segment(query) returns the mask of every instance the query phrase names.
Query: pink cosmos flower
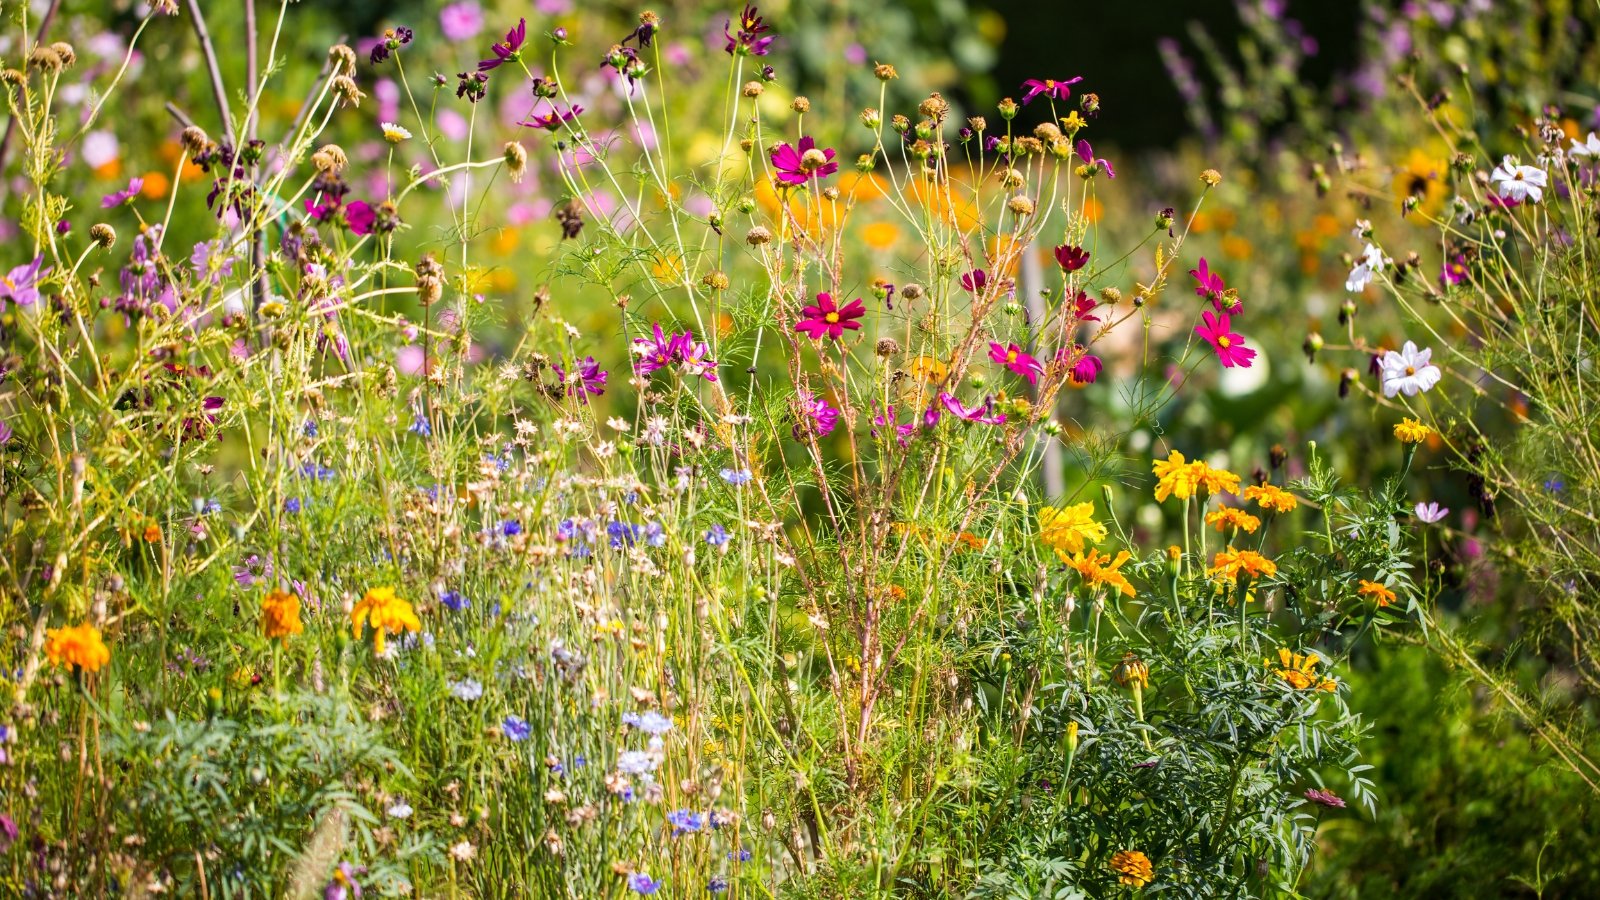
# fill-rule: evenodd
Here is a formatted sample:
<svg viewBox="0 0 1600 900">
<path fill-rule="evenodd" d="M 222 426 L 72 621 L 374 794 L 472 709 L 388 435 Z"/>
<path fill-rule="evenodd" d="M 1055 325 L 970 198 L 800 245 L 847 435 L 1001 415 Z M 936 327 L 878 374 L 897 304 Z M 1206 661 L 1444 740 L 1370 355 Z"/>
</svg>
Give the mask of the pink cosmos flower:
<svg viewBox="0 0 1600 900">
<path fill-rule="evenodd" d="M 840 414 L 838 410 L 830 406 L 823 397 L 801 388 L 798 394 L 797 404 L 802 420 L 793 427 L 793 434 L 796 440 L 800 439 L 807 430 L 819 437 L 827 436 L 836 428 Z"/>
<path fill-rule="evenodd" d="M 1077 246 L 1064 245 L 1054 248 L 1054 256 L 1063 271 L 1068 273 L 1076 271 L 1084 267 L 1090 258 L 1090 253 L 1081 247 Z"/>
<path fill-rule="evenodd" d="M 1027 379 L 1030 384 L 1037 384 L 1038 378 L 1043 371 L 1043 366 L 1035 357 L 1025 352 L 1015 342 L 1004 345 L 992 341 L 990 345 L 991 350 L 990 355 L 991 360 L 1005 367 L 1014 373 Z"/>
<path fill-rule="evenodd" d="M 485 23 L 482 7 L 473 0 L 460 0 L 444 6 L 440 11 L 439 20 L 442 35 L 450 42 L 459 42 L 469 40 L 477 36 L 481 31 Z"/>
<path fill-rule="evenodd" d="M 795 330 L 806 334 L 814 340 L 821 340 L 824 335 L 835 341 L 839 340 L 845 330 L 857 330 L 861 327 L 857 320 L 864 316 L 865 309 L 862 301 L 857 299 L 842 307 L 837 306 L 828 292 L 818 292 L 815 304 L 802 307 L 802 320 L 795 325 Z"/>
<path fill-rule="evenodd" d="M 1036 79 L 1030 79 L 1023 82 L 1022 87 L 1026 89 L 1022 102 L 1024 106 L 1037 97 L 1044 96 L 1052 100 L 1064 100 L 1069 99 L 1071 95 L 1070 86 L 1083 80 L 1081 76 L 1061 81 L 1049 79 L 1040 80 Z"/>
<path fill-rule="evenodd" d="M 478 62 L 479 72 L 488 72 L 500 66 L 520 59 L 520 51 L 526 40 L 526 19 L 522 18 L 517 26 L 507 32 L 504 42 L 492 44 L 491 50 L 495 57 Z"/>
<path fill-rule="evenodd" d="M 1097 308 L 1098 303 L 1087 295 L 1085 291 L 1079 291 L 1074 299 L 1076 320 L 1080 322 L 1089 321 L 1100 321 L 1099 317 L 1090 314 Z"/>
<path fill-rule="evenodd" d="M 102 197 L 102 208 L 109 209 L 124 205 L 140 194 L 143 188 L 144 182 L 143 178 L 136 177 L 130 180 L 127 188 Z"/>
<path fill-rule="evenodd" d="M 1095 383 L 1103 367 L 1102 359 L 1092 354 L 1085 353 L 1074 365 L 1069 376 L 1073 383 L 1083 385 Z"/>
<path fill-rule="evenodd" d="M 1007 421 L 1004 414 L 993 411 L 993 399 L 987 397 L 982 407 L 965 407 L 952 393 L 944 392 L 938 397 L 942 404 L 950 413 L 962 419 L 983 424 L 999 425 Z M 930 412 L 935 412 L 934 421 L 937 421 L 936 409 L 930 407 Z"/>
<path fill-rule="evenodd" d="M 345 219 L 353 234 L 365 236 L 373 232 L 376 219 L 376 213 L 369 203 L 357 200 L 350 203 L 344 207 L 345 213 Z"/>
<path fill-rule="evenodd" d="M 42 253 L 29 263 L 13 268 L 0 278 L 0 301 L 9 300 L 20 307 L 29 306 L 37 302 L 40 296 L 39 282 L 52 271 L 49 267 L 42 268 L 43 257 Z"/>
<path fill-rule="evenodd" d="M 554 132 L 564 124 L 574 121 L 585 110 L 581 105 L 573 104 L 565 113 L 561 112 L 552 104 L 550 112 L 543 115 L 534 114 L 528 121 L 516 123 L 523 127 L 538 128 Z"/>
<path fill-rule="evenodd" d="M 1109 161 L 1103 158 L 1096 158 L 1093 153 L 1092 148 L 1087 140 L 1081 139 L 1077 142 L 1075 149 L 1077 154 L 1084 164 L 1092 169 L 1096 167 L 1103 169 L 1112 180 L 1116 177 L 1114 169 Z"/>
<path fill-rule="evenodd" d="M 1211 344 L 1223 366 L 1229 368 L 1237 366 L 1247 368 L 1251 366 L 1251 360 L 1255 357 L 1256 351 L 1245 346 L 1243 336 L 1231 331 L 1231 321 L 1228 313 L 1216 313 L 1206 310 L 1202 312 L 1203 324 L 1195 326 L 1195 332 L 1199 334 Z"/>
<path fill-rule="evenodd" d="M 801 137 L 797 148 L 786 143 L 778 143 L 771 151 L 771 162 L 778 171 L 776 178 L 780 181 L 792 185 L 800 185 L 814 178 L 826 177 L 837 172 L 840 166 L 835 160 L 835 149 L 818 150 L 811 136 Z"/>
<path fill-rule="evenodd" d="M 963 288 L 973 293 L 981 293 L 987 284 L 988 279 L 985 271 L 981 269 L 976 269 L 961 276 L 960 282 Z"/>
</svg>

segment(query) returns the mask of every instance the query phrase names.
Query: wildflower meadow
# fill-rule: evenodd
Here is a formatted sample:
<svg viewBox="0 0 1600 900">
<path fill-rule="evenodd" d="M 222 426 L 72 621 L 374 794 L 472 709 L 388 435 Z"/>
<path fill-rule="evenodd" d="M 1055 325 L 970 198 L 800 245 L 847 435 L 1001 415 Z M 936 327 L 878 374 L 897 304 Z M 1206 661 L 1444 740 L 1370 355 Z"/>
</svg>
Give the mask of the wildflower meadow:
<svg viewBox="0 0 1600 900">
<path fill-rule="evenodd" d="M 1600 374 L 1600 6 L 1555 0 L 1166 3 L 1094 18 L 1027 1 L 625 5 L 530 1 L 0 0 L 0 825 L 0 897 L 603 898 L 1600 897 Z M 1042 28 L 1072 37 L 1035 53 Z"/>
</svg>

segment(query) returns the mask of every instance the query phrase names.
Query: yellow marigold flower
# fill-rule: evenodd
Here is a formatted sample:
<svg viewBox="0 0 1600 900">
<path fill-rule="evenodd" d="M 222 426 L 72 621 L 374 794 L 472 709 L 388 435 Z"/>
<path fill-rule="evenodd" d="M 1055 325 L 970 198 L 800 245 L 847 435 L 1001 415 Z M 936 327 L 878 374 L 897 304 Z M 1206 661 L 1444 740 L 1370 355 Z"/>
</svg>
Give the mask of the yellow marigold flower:
<svg viewBox="0 0 1600 900">
<path fill-rule="evenodd" d="M 1130 597 L 1136 595 L 1133 586 L 1118 569 L 1132 557 L 1128 551 L 1122 551 L 1113 559 L 1109 554 L 1099 553 L 1091 548 L 1063 561 L 1078 572 L 1088 586 L 1106 585 Z"/>
<path fill-rule="evenodd" d="M 1234 580 L 1242 571 L 1255 578 L 1276 576 L 1277 570 L 1275 563 L 1254 551 L 1247 550 L 1237 551 L 1230 546 L 1224 551 L 1218 552 L 1213 559 L 1213 565 L 1208 570 L 1208 574 L 1217 575 Z"/>
<path fill-rule="evenodd" d="M 1118 686 L 1129 687 L 1136 685 L 1142 688 L 1149 685 L 1149 672 L 1148 665 L 1133 653 L 1126 653 L 1122 660 L 1113 670 L 1112 675 Z"/>
<path fill-rule="evenodd" d="M 389 587 L 377 587 L 369 590 L 351 611 L 353 638 L 361 640 L 364 625 L 370 624 L 374 631 L 374 653 L 383 655 L 385 647 L 385 633 L 399 634 L 403 631 L 419 632 L 421 624 L 410 603 L 395 596 L 394 590 Z"/>
<path fill-rule="evenodd" d="M 1276 675 L 1296 690 L 1305 690 L 1312 689 L 1328 692 L 1336 691 L 1337 683 L 1331 679 L 1324 677 L 1315 670 L 1321 659 L 1313 654 L 1304 654 L 1292 652 L 1286 648 L 1278 648 L 1279 665 L 1275 670 Z"/>
<path fill-rule="evenodd" d="M 1168 546 L 1166 553 L 1169 560 L 1175 562 L 1181 559 L 1183 551 L 1181 547 L 1177 544 L 1173 544 Z"/>
<path fill-rule="evenodd" d="M 1242 509 L 1234 507 L 1224 507 L 1206 515 L 1205 522 L 1210 525 L 1214 525 L 1220 533 L 1228 528 L 1236 528 L 1248 533 L 1253 533 L 1260 527 L 1260 519 Z"/>
<path fill-rule="evenodd" d="M 1186 462 L 1182 453 L 1173 450 L 1166 460 L 1153 460 L 1152 470 L 1159 480 L 1155 494 L 1157 502 L 1163 502 L 1170 496 L 1175 496 L 1181 500 L 1187 500 L 1195 493 L 1205 466 L 1199 462 Z"/>
<path fill-rule="evenodd" d="M 1154 875 L 1152 863 L 1144 853 L 1134 850 L 1122 850 L 1114 854 L 1110 862 L 1110 867 L 1119 874 L 1119 884 L 1140 888 L 1153 881 Z"/>
<path fill-rule="evenodd" d="M 1220 493 L 1238 494 L 1241 480 L 1240 476 L 1227 470 L 1213 468 L 1202 462 L 1197 462 L 1193 464 L 1198 467 L 1198 482 L 1211 496 Z"/>
<path fill-rule="evenodd" d="M 261 607 L 263 633 L 268 640 L 281 638 L 286 642 L 288 637 L 302 633 L 304 629 L 300 617 L 300 600 L 296 595 L 283 591 L 272 591 L 263 598 Z"/>
<path fill-rule="evenodd" d="M 143 530 L 142 536 L 145 541 L 152 544 L 158 543 L 162 540 L 163 534 L 162 528 L 156 522 L 150 522 Z"/>
<path fill-rule="evenodd" d="M 1418 444 L 1426 440 L 1434 433 L 1432 428 L 1416 420 L 1407 417 L 1394 426 L 1393 433 L 1398 440 L 1406 444 Z"/>
<path fill-rule="evenodd" d="M 1373 598 L 1379 608 L 1393 604 L 1397 599 L 1397 595 L 1384 584 L 1361 579 L 1359 583 L 1358 594 Z"/>
<path fill-rule="evenodd" d="M 45 651 L 51 663 L 65 667 L 77 667 L 87 672 L 95 672 L 110 661 L 110 653 L 103 641 L 99 630 L 89 623 L 85 622 L 80 625 L 47 630 Z"/>
<path fill-rule="evenodd" d="M 1296 497 L 1283 489 L 1271 484 L 1252 485 L 1243 489 L 1243 499 L 1256 501 L 1262 508 L 1281 513 L 1286 513 L 1295 509 L 1299 503 Z"/>
<path fill-rule="evenodd" d="M 1106 539 L 1107 528 L 1093 519 L 1093 502 L 1085 502 L 1060 509 L 1047 506 L 1042 508 L 1038 515 L 1041 531 L 1040 540 L 1048 547 L 1052 548 L 1063 561 L 1068 560 L 1068 554 L 1081 552 L 1085 546 Z"/>
</svg>

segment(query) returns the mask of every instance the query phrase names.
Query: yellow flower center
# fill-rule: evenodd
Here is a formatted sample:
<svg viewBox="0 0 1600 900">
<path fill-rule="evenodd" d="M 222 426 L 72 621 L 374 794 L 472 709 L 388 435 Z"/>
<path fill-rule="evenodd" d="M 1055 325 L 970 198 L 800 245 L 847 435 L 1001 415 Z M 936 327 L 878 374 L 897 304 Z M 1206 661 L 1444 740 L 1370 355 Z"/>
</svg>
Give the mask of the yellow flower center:
<svg viewBox="0 0 1600 900">
<path fill-rule="evenodd" d="M 1007 352 L 1007 363 L 1016 363 L 1018 358 L 1018 351 L 1012 350 Z"/>
<path fill-rule="evenodd" d="M 1228 337 L 1224 336 L 1218 338 L 1217 343 L 1218 347 L 1225 349 L 1229 348 L 1231 345 L 1231 341 Z"/>
<path fill-rule="evenodd" d="M 841 320 L 838 312 L 829 312 L 824 316 L 824 321 L 830 324 L 836 324 Z"/>
<path fill-rule="evenodd" d="M 1407 366 L 1404 373 L 1408 376 L 1412 376 L 1416 374 L 1416 369 L 1412 366 Z"/>
</svg>

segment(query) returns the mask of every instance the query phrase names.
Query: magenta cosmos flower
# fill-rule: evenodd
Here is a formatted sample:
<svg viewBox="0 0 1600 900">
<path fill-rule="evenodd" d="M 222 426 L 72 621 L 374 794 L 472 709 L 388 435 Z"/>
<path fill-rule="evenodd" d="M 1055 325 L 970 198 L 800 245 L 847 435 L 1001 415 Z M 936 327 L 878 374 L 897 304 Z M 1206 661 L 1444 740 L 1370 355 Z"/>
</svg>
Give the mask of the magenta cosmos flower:
<svg viewBox="0 0 1600 900">
<path fill-rule="evenodd" d="M 1083 268 L 1087 264 L 1091 253 L 1079 246 L 1063 245 L 1054 248 L 1054 257 L 1064 272 L 1071 273 Z"/>
<path fill-rule="evenodd" d="M 796 440 L 801 439 L 805 433 L 810 432 L 819 437 L 827 436 L 836 428 L 840 415 L 839 411 L 828 404 L 825 398 L 804 389 L 799 389 L 797 403 L 801 419 L 791 430 Z"/>
<path fill-rule="evenodd" d="M 39 282 L 51 270 L 41 268 L 43 258 L 41 254 L 29 263 L 13 268 L 0 278 L 0 301 L 9 300 L 19 306 L 30 306 L 39 300 Z"/>
<path fill-rule="evenodd" d="M 1206 257 L 1201 257 L 1197 267 L 1188 272 L 1196 281 L 1195 294 L 1210 301 L 1218 313 L 1237 314 L 1242 311 L 1242 304 L 1236 296 L 1229 294 L 1226 284 L 1220 273 L 1211 270 Z"/>
<path fill-rule="evenodd" d="M 818 150 L 811 135 L 801 138 L 797 147 L 784 143 L 777 144 L 771 151 L 771 160 L 778 173 L 776 177 L 779 181 L 792 185 L 800 185 L 814 178 L 826 177 L 837 172 L 840 167 L 835 160 L 835 149 Z"/>
<path fill-rule="evenodd" d="M 136 177 L 131 180 L 126 188 L 107 195 L 102 198 L 102 208 L 109 209 L 124 205 L 139 195 L 143 188 L 144 182 L 143 178 Z"/>
<path fill-rule="evenodd" d="M 1097 309 L 1098 302 L 1088 296 L 1086 292 L 1080 290 L 1074 299 L 1074 312 L 1076 320 L 1080 322 L 1089 321 L 1100 321 L 1099 317 L 1091 314 Z"/>
<path fill-rule="evenodd" d="M 491 51 L 494 55 L 492 59 L 481 60 L 478 64 L 478 71 L 487 72 L 500 66 L 520 59 L 520 51 L 526 40 L 526 19 L 519 19 L 519 24 L 506 33 L 505 41 L 491 45 Z"/>
<path fill-rule="evenodd" d="M 584 110 L 583 106 L 577 104 L 571 105 L 565 113 L 561 112 L 552 104 L 551 111 L 543 115 L 535 114 L 527 121 L 517 123 L 523 127 L 538 128 L 554 132 L 563 125 L 576 119 Z"/>
<path fill-rule="evenodd" d="M 981 269 L 976 269 L 961 276 L 960 282 L 963 288 L 974 293 L 981 293 L 987 284 L 988 279 L 985 271 Z"/>
<path fill-rule="evenodd" d="M 1095 157 L 1091 146 L 1087 140 L 1080 139 L 1077 143 L 1075 148 L 1077 154 L 1084 164 L 1092 169 L 1097 167 L 1104 170 L 1110 179 L 1115 179 L 1116 174 L 1109 160 Z"/>
<path fill-rule="evenodd" d="M 1038 377 L 1044 370 L 1038 359 L 1023 351 L 1015 342 L 1004 345 L 991 341 L 990 359 L 1015 373 L 1027 379 L 1030 384 L 1037 384 Z"/>
<path fill-rule="evenodd" d="M 803 307 L 801 321 L 796 324 L 795 330 L 806 334 L 815 340 L 821 340 L 824 335 L 836 341 L 840 339 L 844 330 L 857 330 L 861 327 L 857 320 L 864 316 L 864 303 L 859 299 L 854 300 L 842 308 L 837 306 L 828 292 L 818 292 L 816 304 Z"/>
<path fill-rule="evenodd" d="M 775 35 L 765 34 L 772 29 L 757 12 L 757 7 L 747 4 L 743 9 L 739 18 L 740 27 L 737 31 L 733 30 L 731 20 L 725 22 L 725 52 L 731 55 L 740 54 L 755 56 L 765 56 L 770 52 L 770 48 L 775 39 Z"/>
<path fill-rule="evenodd" d="M 1021 86 L 1027 90 L 1021 102 L 1025 105 L 1041 95 L 1053 100 L 1065 100 L 1071 97 L 1070 86 L 1083 81 L 1082 76 L 1060 81 L 1049 79 L 1040 80 L 1036 79 L 1028 79 Z"/>
<path fill-rule="evenodd" d="M 1255 350 L 1245 347 L 1243 335 L 1232 332 L 1230 316 L 1226 313 L 1216 313 L 1206 310 L 1202 312 L 1203 324 L 1196 326 L 1195 331 L 1211 344 L 1223 366 L 1231 368 L 1236 366 L 1248 368 L 1256 354 Z"/>
<path fill-rule="evenodd" d="M 1006 421 L 1005 415 L 994 411 L 993 397 L 986 399 L 981 407 L 965 407 L 952 393 L 944 392 L 939 395 L 939 400 L 950 413 L 964 420 L 984 424 L 999 425 Z M 937 420 L 936 408 L 930 408 L 930 413 L 936 413 L 928 424 L 932 425 Z"/>
<path fill-rule="evenodd" d="M 599 395 L 604 394 L 608 373 L 602 369 L 591 355 L 578 362 L 570 379 L 567 372 L 560 364 L 552 364 L 552 368 L 558 378 L 558 383 L 565 386 L 566 396 L 577 398 L 587 404 L 589 395 Z"/>
</svg>

